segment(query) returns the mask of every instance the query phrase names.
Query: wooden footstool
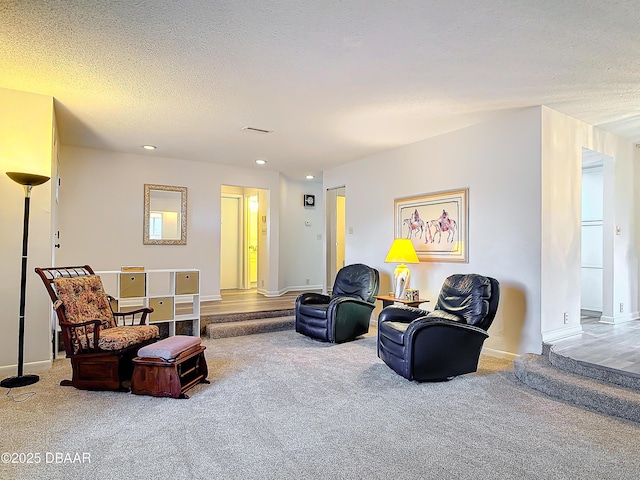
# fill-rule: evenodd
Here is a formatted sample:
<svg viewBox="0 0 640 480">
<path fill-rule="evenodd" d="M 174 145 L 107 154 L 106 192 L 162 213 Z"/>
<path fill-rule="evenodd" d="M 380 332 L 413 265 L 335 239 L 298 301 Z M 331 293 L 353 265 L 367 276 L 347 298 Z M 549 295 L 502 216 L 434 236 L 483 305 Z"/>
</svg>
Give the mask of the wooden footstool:
<svg viewBox="0 0 640 480">
<path fill-rule="evenodd" d="M 204 354 L 205 347 L 201 345 L 201 338 L 192 336 L 176 335 L 146 346 L 139 350 L 137 356 L 133 359 L 134 369 L 131 381 L 131 390 L 134 394 L 160 397 L 189 398 L 185 392 L 199 383 L 210 383 L 206 378 L 208 374 L 208 370 Z"/>
</svg>

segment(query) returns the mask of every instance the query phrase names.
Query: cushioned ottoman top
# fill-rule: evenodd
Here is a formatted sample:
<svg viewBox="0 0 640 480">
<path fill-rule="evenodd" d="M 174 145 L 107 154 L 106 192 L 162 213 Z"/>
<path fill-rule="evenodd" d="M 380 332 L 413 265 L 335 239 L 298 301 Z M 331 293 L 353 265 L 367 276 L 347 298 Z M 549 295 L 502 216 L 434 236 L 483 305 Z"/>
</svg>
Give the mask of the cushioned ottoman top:
<svg viewBox="0 0 640 480">
<path fill-rule="evenodd" d="M 141 348 L 138 352 L 138 357 L 158 357 L 167 360 L 174 359 L 181 353 L 195 346 L 200 345 L 201 341 L 200 337 L 181 335 L 175 335 L 146 346 Z"/>
</svg>

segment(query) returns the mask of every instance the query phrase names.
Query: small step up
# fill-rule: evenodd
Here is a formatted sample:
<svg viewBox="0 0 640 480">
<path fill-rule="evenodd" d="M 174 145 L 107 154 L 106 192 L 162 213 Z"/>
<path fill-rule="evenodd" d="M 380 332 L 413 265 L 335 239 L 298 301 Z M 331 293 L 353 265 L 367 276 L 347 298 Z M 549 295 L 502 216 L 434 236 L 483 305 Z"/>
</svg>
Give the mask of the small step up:
<svg viewBox="0 0 640 480">
<path fill-rule="evenodd" d="M 578 360 L 556 352 L 554 347 L 551 346 L 548 353 L 549 362 L 558 369 L 578 375 L 595 379 L 606 383 L 618 385 L 634 390 L 640 394 L 640 375 L 629 371 L 622 371 L 607 367 L 602 365 L 598 365 L 584 361 Z"/>
<path fill-rule="evenodd" d="M 207 338 L 215 339 L 239 336 L 293 329 L 295 325 L 295 320 L 293 315 L 288 316 L 257 318 L 248 320 L 230 321 L 215 323 L 209 323 L 205 328 Z"/>
<path fill-rule="evenodd" d="M 573 404 L 603 413 L 633 421 L 640 422 L 640 391 L 562 370 L 553 366 L 546 355 L 525 354 L 519 357 L 514 362 L 514 371 L 517 378 L 525 384 L 548 395 Z M 564 361 L 565 366 L 571 366 L 571 362 Z M 584 364 L 579 367 L 584 369 Z"/>
<path fill-rule="evenodd" d="M 246 312 L 226 313 L 202 315 L 201 318 L 201 323 L 203 330 L 205 326 L 211 323 L 225 323 L 257 319 L 289 316 L 294 315 L 294 309 L 280 309 L 278 310 L 256 311 Z"/>
</svg>

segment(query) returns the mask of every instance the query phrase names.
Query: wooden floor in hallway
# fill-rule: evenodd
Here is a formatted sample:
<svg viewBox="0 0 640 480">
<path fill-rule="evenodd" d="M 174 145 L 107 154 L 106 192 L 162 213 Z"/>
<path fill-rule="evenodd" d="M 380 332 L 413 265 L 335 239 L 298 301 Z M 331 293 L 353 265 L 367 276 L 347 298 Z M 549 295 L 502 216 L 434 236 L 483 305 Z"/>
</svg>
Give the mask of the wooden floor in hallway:
<svg viewBox="0 0 640 480">
<path fill-rule="evenodd" d="M 243 313 L 282 310 L 293 309 L 294 307 L 296 298 L 303 292 L 299 291 L 288 292 L 278 297 L 267 297 L 258 293 L 256 289 L 249 289 L 247 290 L 222 290 L 221 293 L 222 300 L 216 301 L 207 301 L 201 302 L 201 316 L 220 314 Z"/>
</svg>

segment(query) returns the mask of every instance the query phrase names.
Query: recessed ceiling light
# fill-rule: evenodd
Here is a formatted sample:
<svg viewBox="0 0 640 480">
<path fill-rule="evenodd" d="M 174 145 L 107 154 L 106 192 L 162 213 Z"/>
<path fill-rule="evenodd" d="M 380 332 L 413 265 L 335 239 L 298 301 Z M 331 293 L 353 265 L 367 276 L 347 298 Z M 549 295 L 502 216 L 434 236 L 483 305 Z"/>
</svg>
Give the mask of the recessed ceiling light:
<svg viewBox="0 0 640 480">
<path fill-rule="evenodd" d="M 306 175 L 306 176 L 305 178 L 309 180 L 313 179 L 315 177 L 312 175 Z"/>
<path fill-rule="evenodd" d="M 146 150 L 155 150 L 157 147 L 153 145 L 143 145 L 142 148 Z"/>
<path fill-rule="evenodd" d="M 255 162 L 257 163 L 255 164 L 262 165 L 266 164 L 266 161 L 263 159 L 257 159 Z"/>
</svg>

